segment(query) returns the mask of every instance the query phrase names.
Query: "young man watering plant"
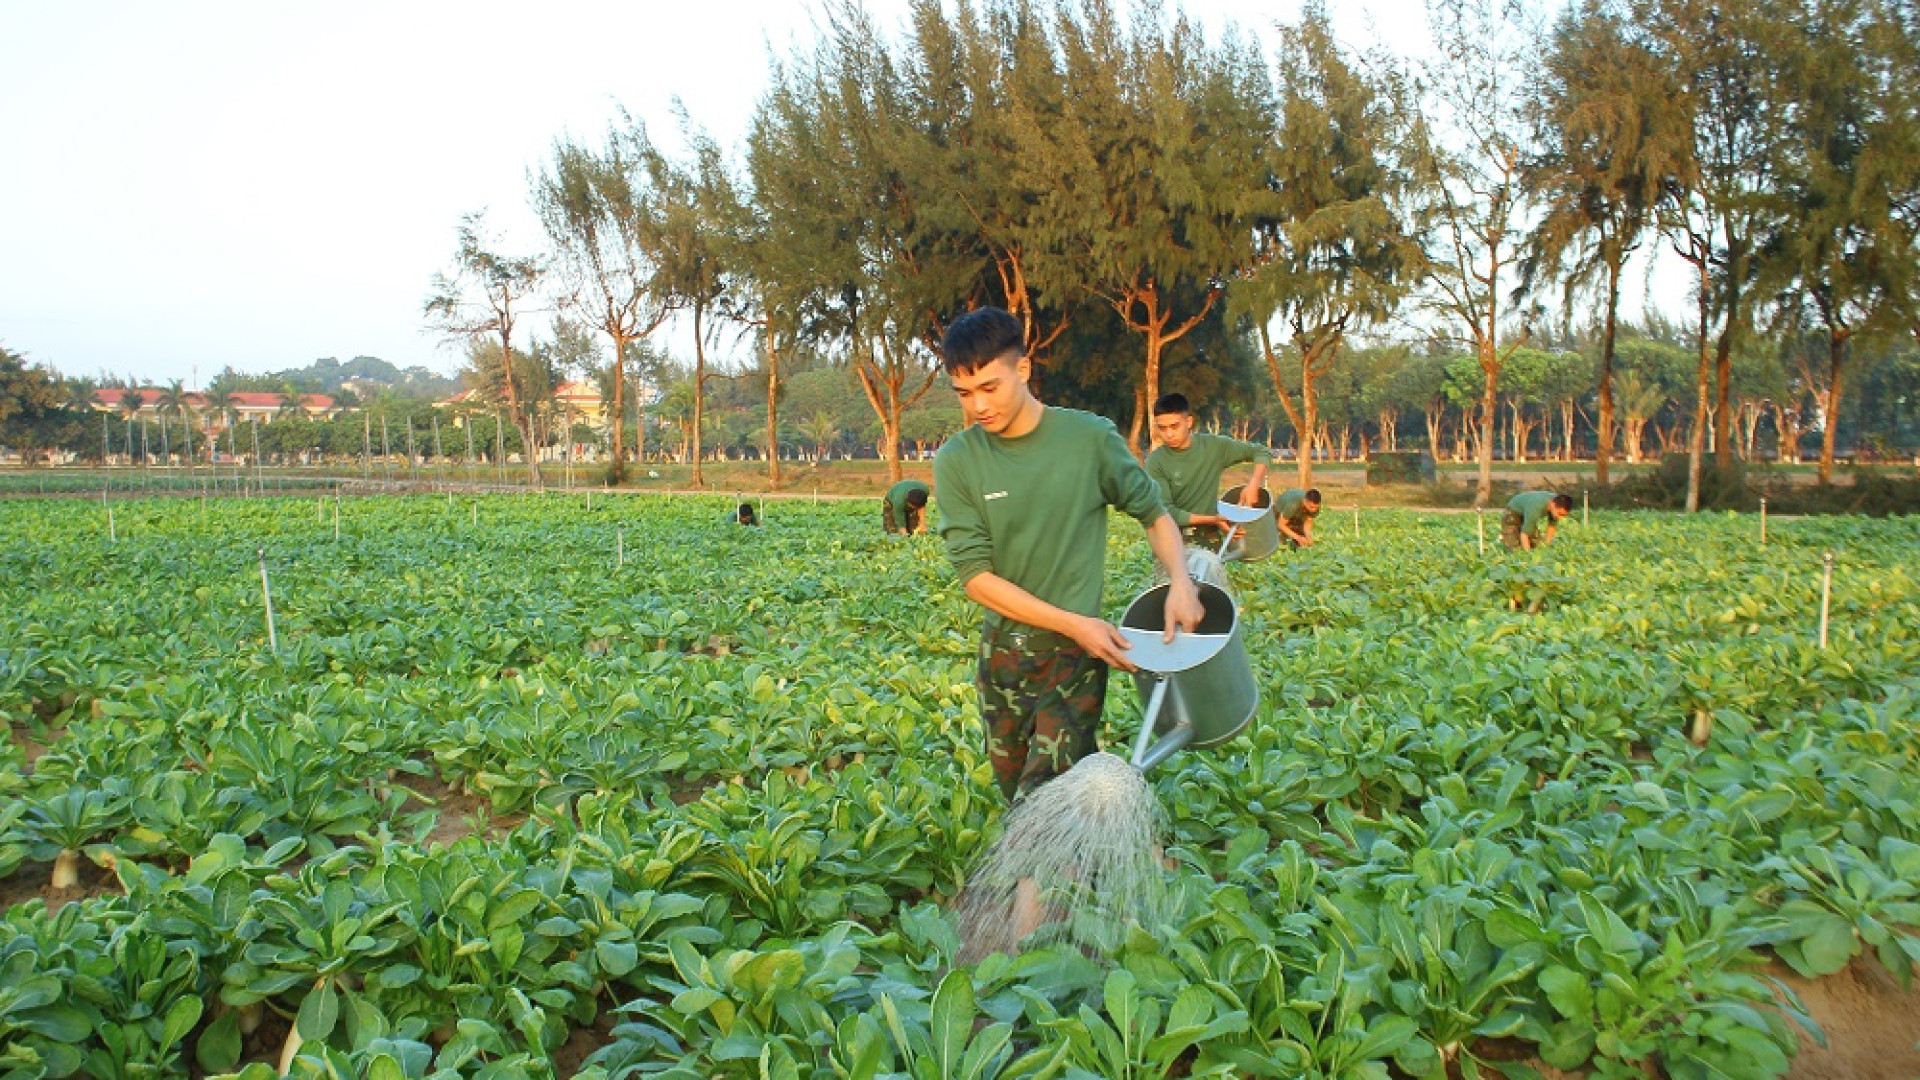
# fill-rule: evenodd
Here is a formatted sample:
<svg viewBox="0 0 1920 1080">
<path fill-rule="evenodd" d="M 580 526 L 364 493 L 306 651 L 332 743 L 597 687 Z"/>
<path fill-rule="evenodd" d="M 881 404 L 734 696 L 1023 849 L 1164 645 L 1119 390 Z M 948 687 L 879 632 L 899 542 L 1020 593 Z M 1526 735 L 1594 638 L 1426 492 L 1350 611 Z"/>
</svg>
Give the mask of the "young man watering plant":
<svg viewBox="0 0 1920 1080">
<path fill-rule="evenodd" d="M 1506 504 L 1502 517 L 1502 542 L 1510 549 L 1530 550 L 1551 543 L 1557 530 L 1557 523 L 1569 514 L 1573 504 L 1570 496 L 1546 491 L 1526 491 L 1518 494 Z"/>
<path fill-rule="evenodd" d="M 1276 501 L 1275 520 L 1279 532 L 1293 549 L 1312 546 L 1313 523 L 1321 507 L 1321 493 L 1317 488 L 1309 489 L 1288 489 L 1282 492 Z"/>
<path fill-rule="evenodd" d="M 1159 445 L 1146 458 L 1146 469 L 1158 486 L 1171 516 L 1190 542 L 1209 547 L 1218 543 L 1228 522 L 1216 513 L 1222 474 L 1231 465 L 1252 462 L 1253 469 L 1238 501 L 1244 508 L 1258 505 L 1265 478 L 1268 452 L 1264 446 L 1193 430 L 1196 422 L 1186 396 L 1173 392 L 1160 397 L 1153 405 L 1153 430 Z"/>
<path fill-rule="evenodd" d="M 907 479 L 890 486 L 883 499 L 883 528 L 888 535 L 913 535 L 926 531 L 925 509 L 931 491 L 926 484 L 917 480 Z"/>
<path fill-rule="evenodd" d="M 934 459 L 935 485 L 941 493 L 941 532 L 947 552 L 970 598 L 987 609 L 976 680 L 995 780 L 1008 801 L 1058 775 L 1095 750 L 1095 732 L 1103 710 L 1109 667 L 1133 670 L 1125 655 L 1129 643 L 1101 616 L 1108 506 L 1117 507 L 1145 525 L 1154 555 L 1172 582 L 1166 598 L 1166 637 L 1196 628 L 1204 612 L 1186 568 L 1179 531 L 1161 503 L 1155 484 L 1134 458 L 1110 421 L 1085 412 L 1045 406 L 1031 393 L 1022 324 L 1004 310 L 986 307 L 954 320 L 943 342 L 944 365 L 970 426 L 946 441 Z"/>
</svg>

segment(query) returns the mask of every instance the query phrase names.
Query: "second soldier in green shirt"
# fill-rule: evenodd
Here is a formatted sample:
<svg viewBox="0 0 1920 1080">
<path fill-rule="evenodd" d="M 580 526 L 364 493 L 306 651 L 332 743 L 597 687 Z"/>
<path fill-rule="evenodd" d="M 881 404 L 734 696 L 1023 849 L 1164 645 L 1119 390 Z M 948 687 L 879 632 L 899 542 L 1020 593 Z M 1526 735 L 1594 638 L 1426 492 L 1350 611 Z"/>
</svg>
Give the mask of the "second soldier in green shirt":
<svg viewBox="0 0 1920 1080">
<path fill-rule="evenodd" d="M 883 501 L 883 526 L 888 535 L 911 535 L 927 531 L 925 510 L 930 492 L 928 485 L 918 480 L 906 479 L 891 486 L 885 494 Z"/>
<path fill-rule="evenodd" d="M 1530 550 L 1551 543 L 1557 530 L 1557 523 L 1571 512 L 1572 504 L 1571 496 L 1545 491 L 1525 491 L 1516 495 L 1507 503 L 1502 516 L 1502 542 L 1510 549 Z"/>
<path fill-rule="evenodd" d="M 1312 546 L 1313 523 L 1321 507 L 1321 494 L 1318 488 L 1301 490 L 1296 488 L 1283 491 L 1276 501 L 1275 518 L 1277 528 L 1292 548 Z"/>
<path fill-rule="evenodd" d="M 1269 451 L 1261 445 L 1196 431 L 1190 403 L 1183 394 L 1171 393 L 1161 396 L 1153 405 L 1153 429 L 1159 445 L 1146 456 L 1147 472 L 1157 484 L 1170 514 L 1190 542 L 1210 547 L 1218 542 L 1228 522 L 1217 513 L 1223 471 L 1234 464 L 1253 463 L 1253 470 L 1238 499 L 1240 506 L 1257 506 L 1263 488 Z"/>
</svg>

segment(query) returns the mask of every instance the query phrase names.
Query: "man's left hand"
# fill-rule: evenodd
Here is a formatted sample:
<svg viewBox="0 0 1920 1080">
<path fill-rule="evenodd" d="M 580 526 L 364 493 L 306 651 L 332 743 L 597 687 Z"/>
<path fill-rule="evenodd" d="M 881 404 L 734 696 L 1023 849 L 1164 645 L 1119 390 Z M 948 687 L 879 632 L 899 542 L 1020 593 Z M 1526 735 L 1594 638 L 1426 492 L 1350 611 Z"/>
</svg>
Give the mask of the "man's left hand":
<svg viewBox="0 0 1920 1080">
<path fill-rule="evenodd" d="M 1192 580 L 1184 576 L 1172 582 L 1166 600 L 1164 616 L 1165 628 L 1162 639 L 1163 643 L 1173 642 L 1176 630 L 1191 633 L 1196 631 L 1205 613 Z"/>
<path fill-rule="evenodd" d="M 1242 490 L 1238 505 L 1244 508 L 1253 508 L 1258 506 L 1262 489 L 1249 485 Z"/>
</svg>

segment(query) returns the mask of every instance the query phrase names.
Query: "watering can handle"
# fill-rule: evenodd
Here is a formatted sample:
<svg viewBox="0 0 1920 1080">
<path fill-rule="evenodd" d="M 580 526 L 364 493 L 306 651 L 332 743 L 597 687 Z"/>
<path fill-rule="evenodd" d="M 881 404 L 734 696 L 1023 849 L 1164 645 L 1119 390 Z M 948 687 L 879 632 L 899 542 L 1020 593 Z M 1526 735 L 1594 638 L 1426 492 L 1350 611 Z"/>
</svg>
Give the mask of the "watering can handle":
<svg viewBox="0 0 1920 1080">
<path fill-rule="evenodd" d="M 1238 523 L 1230 523 L 1226 531 L 1223 541 L 1217 554 L 1223 558 L 1239 527 Z"/>
</svg>

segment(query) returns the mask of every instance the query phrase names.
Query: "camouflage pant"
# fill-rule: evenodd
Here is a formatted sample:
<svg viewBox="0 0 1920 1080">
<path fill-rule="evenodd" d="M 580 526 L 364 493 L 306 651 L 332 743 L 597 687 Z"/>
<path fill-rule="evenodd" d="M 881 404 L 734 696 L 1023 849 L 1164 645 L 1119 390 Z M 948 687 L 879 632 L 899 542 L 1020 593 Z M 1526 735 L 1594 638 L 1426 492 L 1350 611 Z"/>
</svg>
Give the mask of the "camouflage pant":
<svg viewBox="0 0 1920 1080">
<path fill-rule="evenodd" d="M 1032 630 L 1016 631 L 1003 624 L 988 630 L 982 640 L 976 677 L 988 751 L 998 788 L 1008 801 L 1065 771 L 1096 749 L 1095 732 L 1102 714 L 1109 673 L 1108 665 L 1060 634 Z"/>
<path fill-rule="evenodd" d="M 1196 526 L 1190 525 L 1182 530 L 1183 541 L 1188 546 L 1218 550 L 1225 535 L 1224 529 L 1207 525 Z"/>
<path fill-rule="evenodd" d="M 883 500 L 883 523 L 885 532 L 890 536 L 901 532 L 901 526 L 898 524 L 892 503 Z M 919 527 L 921 511 L 909 507 L 905 528 L 910 532 Z"/>
<path fill-rule="evenodd" d="M 1521 533 L 1523 522 L 1523 517 L 1519 512 L 1511 510 L 1505 510 L 1502 515 L 1501 526 L 1501 541 L 1508 549 L 1519 549 L 1521 545 Z"/>
</svg>

